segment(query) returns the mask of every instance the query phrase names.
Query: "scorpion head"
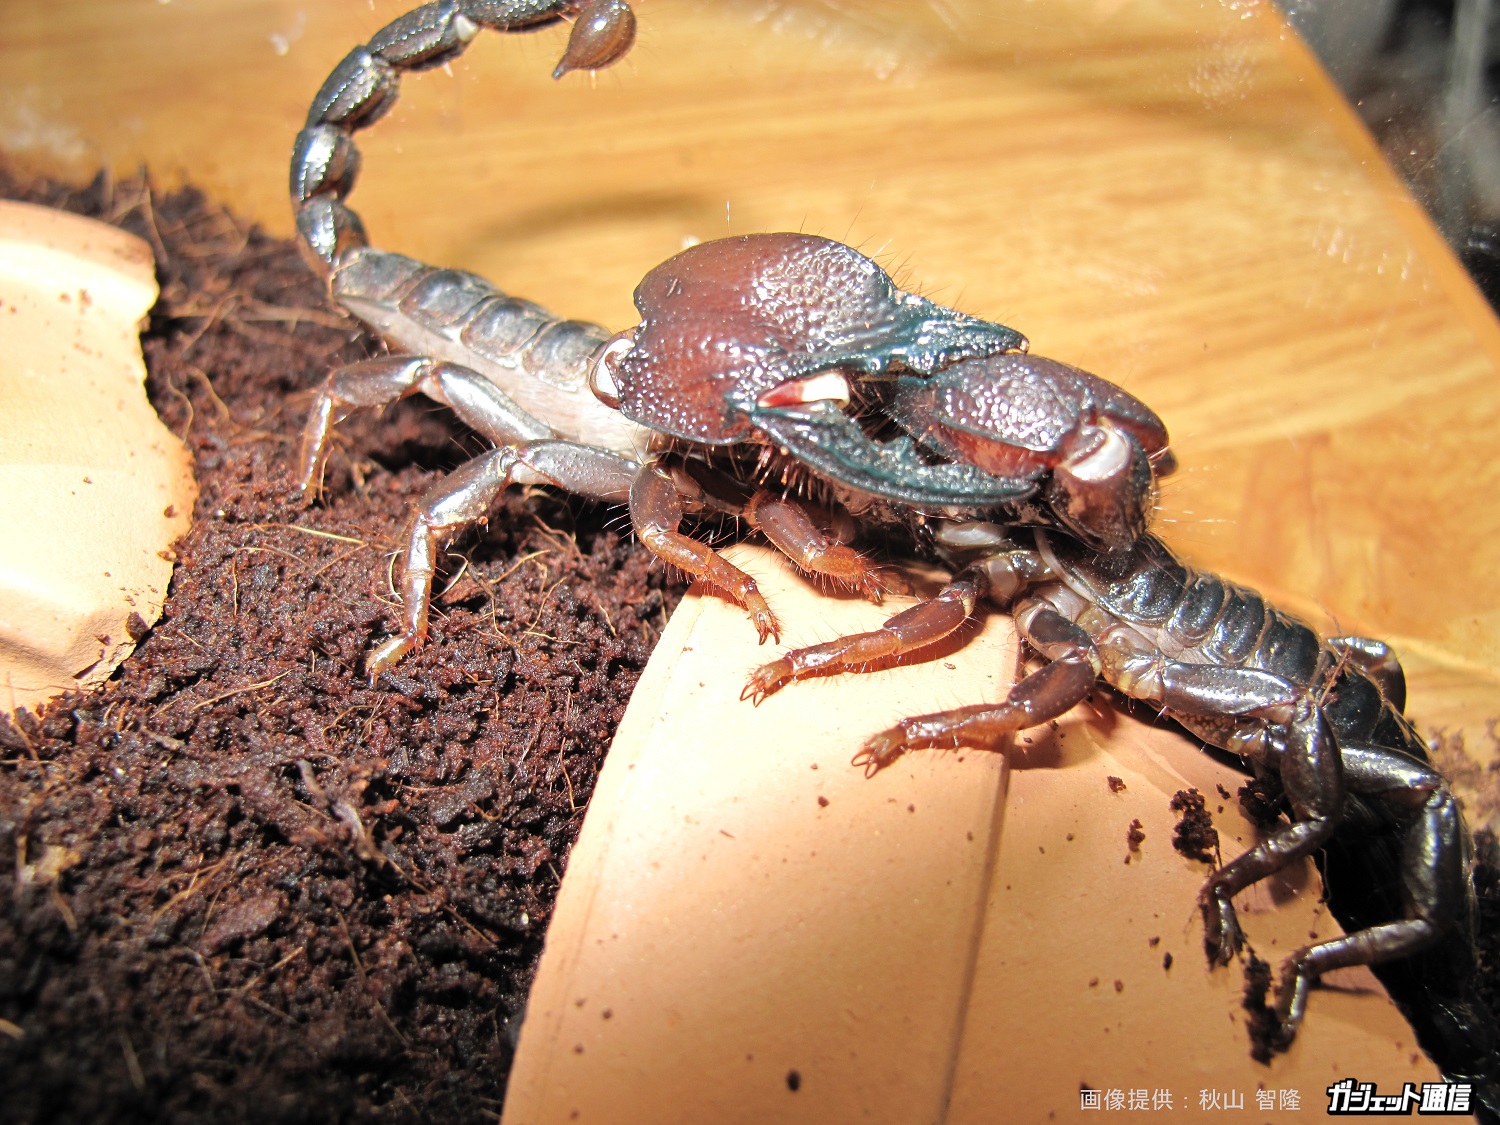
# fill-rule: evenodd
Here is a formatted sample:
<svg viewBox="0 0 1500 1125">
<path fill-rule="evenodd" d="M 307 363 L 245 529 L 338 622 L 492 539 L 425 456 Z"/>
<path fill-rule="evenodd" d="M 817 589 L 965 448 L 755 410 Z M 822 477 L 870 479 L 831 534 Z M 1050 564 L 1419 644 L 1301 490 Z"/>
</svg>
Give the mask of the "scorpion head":
<svg viewBox="0 0 1500 1125">
<path fill-rule="evenodd" d="M 888 411 L 928 448 L 994 474 L 1033 481 L 1049 522 L 1055 521 L 1095 550 L 1116 551 L 1131 547 L 1146 530 L 1157 498 L 1156 478 L 1174 468 L 1164 424 L 1148 407 L 1118 387 L 1087 372 L 1040 356 L 999 355 L 961 362 L 928 379 L 901 378 Z"/>
<path fill-rule="evenodd" d="M 821 237 L 785 233 L 752 235 L 698 244 L 651 270 L 634 292 L 641 323 L 621 338 L 630 344 L 609 351 L 594 380 L 630 419 L 672 436 L 713 445 L 755 440 L 764 418 L 819 402 L 848 403 L 847 375 L 877 376 L 898 368 L 927 373 L 960 359 L 1025 347 L 1025 339 L 1010 329 L 959 313 L 897 288 L 881 267 L 848 246 Z"/>
<path fill-rule="evenodd" d="M 1034 492 L 1031 483 L 992 477 L 971 464 L 932 465 L 907 438 L 877 444 L 847 412 L 851 378 L 893 378 L 898 371 L 927 375 L 961 359 L 1026 348 L 1026 338 L 1006 327 L 963 314 L 899 289 L 878 265 L 848 246 L 817 236 L 783 233 L 744 236 L 695 245 L 652 270 L 636 289 L 635 302 L 643 320 L 602 350 L 590 382 L 599 397 L 634 421 L 674 437 L 712 445 L 751 441 L 774 445 L 828 479 L 895 501 L 944 507 L 1000 504 Z"/>
</svg>

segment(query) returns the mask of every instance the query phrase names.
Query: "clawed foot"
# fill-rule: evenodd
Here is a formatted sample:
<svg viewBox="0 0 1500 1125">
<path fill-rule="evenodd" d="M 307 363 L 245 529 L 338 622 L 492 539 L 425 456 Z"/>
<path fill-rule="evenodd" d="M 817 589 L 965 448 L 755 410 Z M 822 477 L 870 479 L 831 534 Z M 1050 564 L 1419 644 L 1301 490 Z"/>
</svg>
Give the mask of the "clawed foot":
<svg viewBox="0 0 1500 1125">
<path fill-rule="evenodd" d="M 1313 981 L 1313 976 L 1301 959 L 1300 954 L 1295 954 L 1285 962 L 1277 992 L 1276 1014 L 1278 1023 L 1270 1045 L 1276 1051 L 1286 1051 L 1294 1040 L 1306 1009 L 1307 1000 Z"/>
<path fill-rule="evenodd" d="M 913 587 L 904 574 L 894 569 L 868 567 L 853 586 L 865 599 L 874 605 L 882 605 L 886 595 L 911 595 Z"/>
<path fill-rule="evenodd" d="M 752 673 L 741 693 L 740 700 L 750 700 L 756 707 L 783 683 L 794 676 L 794 669 L 791 661 L 784 657 L 763 665 Z"/>
<path fill-rule="evenodd" d="M 1251 1017 L 1252 1038 L 1257 1058 L 1267 1062 L 1271 1053 L 1286 1052 L 1295 1040 L 1306 1009 L 1307 997 L 1315 977 L 1304 958 L 1305 950 L 1289 957 L 1283 966 L 1274 1004 L 1267 1004 L 1265 999 L 1270 983 L 1270 968 L 1251 952 L 1246 972 L 1247 984 L 1245 1006 Z M 1246 940 L 1229 895 L 1211 884 L 1203 890 L 1200 902 L 1205 921 L 1205 949 L 1212 964 L 1226 965 L 1246 949 Z"/>
<path fill-rule="evenodd" d="M 765 644 L 768 638 L 780 642 L 779 623 L 769 605 L 756 587 L 753 579 L 746 579 L 743 603 L 759 636 L 759 644 Z"/>
<path fill-rule="evenodd" d="M 763 665 L 751 674 L 741 694 L 741 700 L 749 699 L 756 705 L 787 681 L 804 677 L 816 671 L 846 664 L 845 656 L 850 647 L 850 637 L 832 642 L 788 651 L 776 660 Z"/>
<path fill-rule="evenodd" d="M 404 656 L 418 647 L 419 638 L 403 634 L 388 638 L 367 653 L 364 664 L 369 683 L 372 687 L 382 674 L 394 667 Z"/>
<path fill-rule="evenodd" d="M 752 623 L 757 631 L 759 644 L 764 645 L 768 639 L 780 642 L 779 623 L 770 611 L 767 609 L 762 612 L 752 611 L 751 616 Z"/>
<path fill-rule="evenodd" d="M 1282 1005 L 1278 1002 L 1275 1012 L 1276 1022 L 1267 1032 L 1264 1041 L 1269 1051 L 1275 1053 L 1285 1053 L 1290 1049 L 1297 1035 L 1298 1025 L 1286 1019 L 1281 1012 Z"/>
<path fill-rule="evenodd" d="M 291 493 L 292 502 L 303 508 L 313 507 L 323 501 L 325 466 L 322 460 L 307 462 L 305 458 Z"/>
<path fill-rule="evenodd" d="M 864 599 L 874 605 L 882 605 L 888 590 L 881 578 L 874 571 L 870 571 L 858 584 L 857 588 Z"/>
<path fill-rule="evenodd" d="M 1274 1005 L 1266 1003 L 1270 988 L 1271 968 L 1252 954 L 1246 970 L 1246 988 L 1243 1006 L 1247 1012 L 1253 1057 L 1263 1063 L 1268 1063 L 1273 1054 L 1287 1052 L 1295 1041 L 1305 1008 L 1307 995 L 1312 979 L 1295 954 L 1284 965 Z"/>
<path fill-rule="evenodd" d="M 1211 964 L 1226 965 L 1238 955 L 1244 947 L 1245 939 L 1234 908 L 1227 895 L 1210 886 L 1204 890 L 1200 901 L 1205 923 L 1205 949 Z"/>
<path fill-rule="evenodd" d="M 884 731 L 880 732 L 868 739 L 851 761 L 853 765 L 863 768 L 868 778 L 892 763 L 908 749 L 909 741 L 907 733 L 903 726 L 899 725 Z"/>
</svg>

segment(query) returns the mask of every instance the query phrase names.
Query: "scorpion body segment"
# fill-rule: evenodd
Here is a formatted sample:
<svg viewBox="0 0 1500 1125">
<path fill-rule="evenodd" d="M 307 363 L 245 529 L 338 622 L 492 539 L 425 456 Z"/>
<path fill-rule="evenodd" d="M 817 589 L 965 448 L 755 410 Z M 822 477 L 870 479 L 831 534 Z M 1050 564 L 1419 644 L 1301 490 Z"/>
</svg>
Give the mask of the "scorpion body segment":
<svg viewBox="0 0 1500 1125">
<path fill-rule="evenodd" d="M 351 253 L 331 277 L 332 293 L 341 304 L 405 352 L 464 367 L 479 375 L 535 421 L 544 434 L 595 446 L 638 461 L 649 448 L 651 433 L 600 402 L 588 385 L 589 374 L 610 333 L 596 324 L 559 318 L 530 301 L 508 296 L 475 274 L 430 268 L 403 256 L 367 248 Z M 312 468 L 304 456 L 304 472 Z M 314 482 L 305 475 L 304 488 Z"/>
<path fill-rule="evenodd" d="M 634 44 L 636 29 L 634 13 L 623 0 L 594 0 L 579 16 L 570 35 L 568 46 L 553 73 L 553 78 L 557 79 L 572 71 L 600 69 L 623 57 Z"/>
<path fill-rule="evenodd" d="M 379 30 L 368 43 L 351 51 L 333 70 L 313 98 L 304 127 L 294 142 L 290 184 L 298 231 L 312 264 L 325 274 L 338 266 L 348 251 L 368 244 L 360 219 L 344 202 L 358 175 L 359 157 L 351 135 L 381 119 L 396 102 L 401 71 L 419 71 L 445 64 L 461 54 L 480 30 L 526 31 L 577 16 L 570 43 L 557 72 L 608 66 L 623 56 L 634 42 L 634 17 L 622 0 L 437 0 L 414 9 Z"/>
</svg>

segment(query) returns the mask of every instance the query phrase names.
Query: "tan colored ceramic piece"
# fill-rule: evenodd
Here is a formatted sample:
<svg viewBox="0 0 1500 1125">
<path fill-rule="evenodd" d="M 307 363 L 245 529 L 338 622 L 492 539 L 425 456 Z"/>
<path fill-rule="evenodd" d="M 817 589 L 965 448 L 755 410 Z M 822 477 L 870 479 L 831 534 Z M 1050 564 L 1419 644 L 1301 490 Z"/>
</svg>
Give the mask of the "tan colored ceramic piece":
<svg viewBox="0 0 1500 1125">
<path fill-rule="evenodd" d="M 1367 971 L 1339 978 L 1348 991 L 1319 990 L 1298 1045 L 1268 1067 L 1252 1062 L 1241 1009 L 1242 967 L 1209 971 L 1194 902 L 1208 868 L 1173 851 L 1170 796 L 1191 785 L 1210 795 L 1228 855 L 1247 846 L 1252 830 L 1215 788 L 1244 782 L 1178 734 L 1086 708 L 1019 740 L 1015 761 L 981 752 L 913 753 L 871 779 L 848 762 L 862 738 L 903 715 L 999 697 L 1015 665 L 1014 632 L 1001 614 L 961 648 L 904 668 L 789 686 L 756 709 L 737 699 L 746 672 L 765 656 L 742 612 L 714 597 L 690 597 L 669 623 L 608 757 L 558 900 L 506 1097 L 507 1125 L 567 1123 L 963 1122 L 1070 1120 L 1081 1114 L 1079 1088 L 1169 1091 L 1180 1109 L 1197 1109 L 1202 1090 L 1233 1096 L 1255 1112 L 1257 1089 L 1297 1091 L 1304 1109 L 1322 1108 L 1328 1084 L 1350 1074 L 1388 1089 L 1437 1079 L 1431 1064 L 1415 1054 L 1409 1030 Z M 1261 955 L 1276 962 L 1310 933 L 1339 932 L 1320 907 L 1316 873 L 1305 863 L 1271 890 L 1242 895 L 1248 935 Z M 879 608 L 823 598 L 766 551 L 739 553 L 790 625 L 787 641 L 804 644 L 883 619 Z M 1125 836 L 1139 818 L 1146 838 L 1132 854 Z M 1253 1113 L 1255 1120 L 1300 1121 L 1301 1112 Z"/>
<path fill-rule="evenodd" d="M 187 529 L 196 493 L 189 456 L 146 401 L 139 329 L 157 294 L 152 255 L 146 243 L 111 226 L 37 206 L 0 202 L 0 418 L 0 625 L 0 710 L 33 707 L 65 689 L 101 683 L 135 645 L 130 635 L 158 619 L 171 573 L 170 544 Z"/>
</svg>

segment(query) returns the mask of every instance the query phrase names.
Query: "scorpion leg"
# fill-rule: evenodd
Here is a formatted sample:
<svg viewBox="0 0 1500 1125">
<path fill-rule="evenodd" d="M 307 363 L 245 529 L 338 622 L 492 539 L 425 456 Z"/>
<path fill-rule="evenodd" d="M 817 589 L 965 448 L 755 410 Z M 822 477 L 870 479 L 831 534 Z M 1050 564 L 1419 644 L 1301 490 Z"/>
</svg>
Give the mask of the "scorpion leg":
<svg viewBox="0 0 1500 1125">
<path fill-rule="evenodd" d="M 779 625 L 753 577 L 731 564 L 712 548 L 680 532 L 678 528 L 685 514 L 682 495 L 671 474 L 656 463 L 641 466 L 629 488 L 629 504 L 632 523 L 642 543 L 658 557 L 716 588 L 748 611 L 762 643 L 769 637 L 779 638 Z"/>
<path fill-rule="evenodd" d="M 494 449 L 471 460 L 428 489 L 418 503 L 407 531 L 407 544 L 399 580 L 403 600 L 402 631 L 378 645 L 366 656 L 365 669 L 371 683 L 426 639 L 432 587 L 438 548 L 467 527 L 482 522 L 501 491 L 510 484 L 551 484 L 580 495 L 618 503 L 625 499 L 637 466 L 615 454 L 571 442 L 545 440 Z"/>
<path fill-rule="evenodd" d="M 906 719 L 869 739 L 852 761 L 873 774 L 909 749 L 968 746 L 997 751 L 1012 732 L 1057 718 L 1087 698 L 1103 668 L 1101 655 L 1087 632 L 1040 598 L 1027 598 L 1015 606 L 1014 615 L 1018 631 L 1049 663 L 1018 681 L 1002 703 L 968 707 Z"/>
<path fill-rule="evenodd" d="M 736 479 L 695 460 L 669 465 L 673 483 L 683 501 L 741 518 L 765 535 L 775 547 L 805 573 L 829 579 L 844 588 L 858 590 L 878 605 L 887 591 L 901 588 L 900 580 L 884 578 L 866 558 L 849 546 L 858 529 L 845 511 L 823 512 L 828 532 L 819 527 L 806 506 L 764 488 L 752 489 Z"/>
<path fill-rule="evenodd" d="M 1028 585 L 1051 574 L 1037 551 L 1016 547 L 998 539 L 1000 528 L 986 525 L 962 525 L 937 532 L 961 546 L 968 538 L 987 547 L 1004 547 L 961 570 L 934 598 L 927 599 L 888 619 L 878 630 L 845 636 L 822 644 L 789 651 L 776 660 L 763 665 L 752 674 L 740 696 L 757 704 L 787 681 L 803 678 L 819 671 L 858 670 L 879 660 L 894 658 L 935 643 L 952 634 L 974 615 L 979 600 L 987 596 L 1006 604 Z"/>
<path fill-rule="evenodd" d="M 864 556 L 845 543 L 819 529 L 802 506 L 791 500 L 760 489 L 751 498 L 744 511 L 745 518 L 803 571 L 826 577 L 845 587 L 860 591 L 871 603 L 880 604 L 887 589 L 877 571 Z"/>
<path fill-rule="evenodd" d="M 786 681 L 799 679 L 822 670 L 855 669 L 935 643 L 957 630 L 973 615 L 978 601 L 988 588 L 983 573 L 975 567 L 956 575 L 934 598 L 924 600 L 885 621 L 880 629 L 841 637 L 829 642 L 790 651 L 754 671 L 740 696 L 757 704 Z"/>
<path fill-rule="evenodd" d="M 1213 873 L 1200 894 L 1200 903 L 1205 919 L 1205 946 L 1211 959 L 1224 965 L 1243 947 L 1244 939 L 1232 902 L 1234 894 L 1323 846 L 1337 830 L 1344 803 L 1345 785 L 1339 747 L 1312 694 L 1285 679 L 1259 670 L 1165 661 L 1149 682 L 1123 685 L 1126 692 L 1188 715 L 1265 720 L 1265 727 L 1239 745 L 1244 754 L 1278 771 L 1291 809 L 1292 821 Z"/>
<path fill-rule="evenodd" d="M 1325 644 L 1363 670 L 1379 687 L 1387 702 L 1398 711 L 1404 711 L 1406 696 L 1406 682 L 1403 668 L 1393 649 L 1387 643 L 1375 639 L 1352 635 L 1329 638 Z"/>
<path fill-rule="evenodd" d="M 528 414 L 485 377 L 466 367 L 421 357 L 391 356 L 359 362 L 334 370 L 321 388 L 305 428 L 301 447 L 299 489 L 304 493 L 319 488 L 327 455 L 327 445 L 332 426 L 356 408 L 387 405 L 416 392 L 451 407 L 464 422 L 500 446 L 553 437 L 552 429 Z"/>
<path fill-rule="evenodd" d="M 1429 767 L 1401 753 L 1379 746 L 1344 746 L 1342 758 L 1347 785 L 1352 792 L 1379 801 L 1401 819 L 1410 819 L 1402 831 L 1401 886 L 1407 917 L 1358 930 L 1339 938 L 1302 948 L 1287 959 L 1278 991 L 1279 1049 L 1289 1046 L 1303 1017 L 1310 988 L 1322 974 L 1336 968 L 1405 958 L 1437 943 L 1469 911 L 1466 858 L 1461 814 L 1445 780 Z"/>
</svg>

